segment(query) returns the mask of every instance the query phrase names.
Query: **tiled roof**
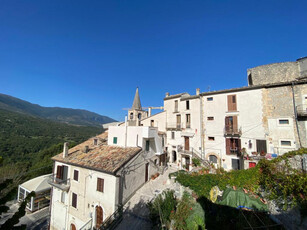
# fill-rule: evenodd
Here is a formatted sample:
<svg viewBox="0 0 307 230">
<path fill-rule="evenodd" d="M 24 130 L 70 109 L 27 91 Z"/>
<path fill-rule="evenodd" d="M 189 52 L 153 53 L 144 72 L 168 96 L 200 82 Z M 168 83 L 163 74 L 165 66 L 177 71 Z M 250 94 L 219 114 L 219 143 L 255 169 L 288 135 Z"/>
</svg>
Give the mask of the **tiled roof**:
<svg viewBox="0 0 307 230">
<path fill-rule="evenodd" d="M 63 152 L 53 157 L 52 160 L 77 166 L 82 167 L 113 174 L 122 166 L 134 156 L 141 151 L 141 147 L 125 147 L 111 146 L 101 143 L 107 136 L 107 131 L 95 137 L 91 138 L 84 142 L 70 149 L 67 157 L 63 158 Z M 100 140 L 98 145 L 94 145 L 93 141 L 96 137 Z M 86 154 L 84 151 L 85 146 L 88 146 L 88 150 Z"/>
</svg>

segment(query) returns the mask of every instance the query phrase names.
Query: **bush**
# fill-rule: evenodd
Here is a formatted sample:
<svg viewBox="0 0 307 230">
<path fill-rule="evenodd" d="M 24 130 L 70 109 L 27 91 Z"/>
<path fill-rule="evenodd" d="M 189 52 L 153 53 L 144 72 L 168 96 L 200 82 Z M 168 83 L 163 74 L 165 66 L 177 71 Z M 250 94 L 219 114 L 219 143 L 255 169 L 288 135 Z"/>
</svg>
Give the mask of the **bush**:
<svg viewBox="0 0 307 230">
<path fill-rule="evenodd" d="M 201 160 L 197 158 L 193 158 L 192 161 L 195 166 L 200 166 L 201 162 L 199 161 Z"/>
</svg>

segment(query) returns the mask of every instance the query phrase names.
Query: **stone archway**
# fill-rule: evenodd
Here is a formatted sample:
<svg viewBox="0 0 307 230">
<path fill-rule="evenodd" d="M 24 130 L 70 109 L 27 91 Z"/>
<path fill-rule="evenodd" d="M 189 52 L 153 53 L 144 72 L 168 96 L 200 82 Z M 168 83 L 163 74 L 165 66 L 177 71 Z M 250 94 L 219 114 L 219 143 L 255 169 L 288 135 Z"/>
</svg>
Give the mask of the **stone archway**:
<svg viewBox="0 0 307 230">
<path fill-rule="evenodd" d="M 220 165 L 221 164 L 219 155 L 213 152 L 209 152 L 211 153 L 207 153 L 206 156 L 206 161 L 207 159 L 210 163 L 211 161 L 210 160 L 216 159 L 216 163 L 219 167 Z"/>
</svg>

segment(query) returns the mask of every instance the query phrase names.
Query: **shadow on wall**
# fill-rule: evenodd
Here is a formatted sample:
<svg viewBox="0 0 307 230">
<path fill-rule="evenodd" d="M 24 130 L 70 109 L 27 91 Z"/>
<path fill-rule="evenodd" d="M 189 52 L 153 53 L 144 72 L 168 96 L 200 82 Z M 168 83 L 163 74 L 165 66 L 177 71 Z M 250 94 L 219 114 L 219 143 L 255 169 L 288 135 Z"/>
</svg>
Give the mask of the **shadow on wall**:
<svg viewBox="0 0 307 230">
<path fill-rule="evenodd" d="M 248 211 L 234 208 L 227 206 L 220 205 L 213 203 L 205 197 L 201 197 L 197 199 L 197 201 L 205 211 L 206 229 L 213 230 L 217 229 L 230 230 L 234 229 L 238 230 L 243 229 L 261 229 L 280 230 L 285 228 L 282 225 L 275 223 L 269 216 L 266 212 Z"/>
</svg>

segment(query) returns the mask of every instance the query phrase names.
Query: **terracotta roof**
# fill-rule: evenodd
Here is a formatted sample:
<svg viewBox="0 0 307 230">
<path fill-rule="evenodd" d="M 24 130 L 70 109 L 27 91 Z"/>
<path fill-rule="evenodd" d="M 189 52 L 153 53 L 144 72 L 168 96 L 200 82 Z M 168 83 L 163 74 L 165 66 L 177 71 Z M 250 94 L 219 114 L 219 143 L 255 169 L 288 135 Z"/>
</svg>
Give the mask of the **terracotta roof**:
<svg viewBox="0 0 307 230">
<path fill-rule="evenodd" d="M 82 167 L 113 174 L 138 153 L 141 151 L 141 147 L 127 147 L 111 146 L 104 144 L 101 141 L 107 137 L 107 131 L 95 137 L 91 138 L 84 142 L 70 149 L 67 157 L 63 158 L 63 152 L 53 157 L 52 160 L 61 162 Z M 96 137 L 100 140 L 98 145 L 94 145 L 93 141 Z M 88 150 L 86 154 L 84 151 L 85 146 L 88 146 Z"/>
</svg>

